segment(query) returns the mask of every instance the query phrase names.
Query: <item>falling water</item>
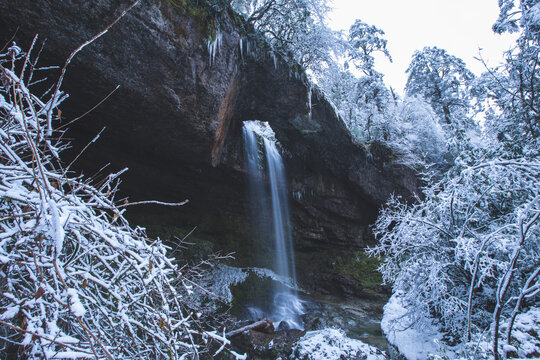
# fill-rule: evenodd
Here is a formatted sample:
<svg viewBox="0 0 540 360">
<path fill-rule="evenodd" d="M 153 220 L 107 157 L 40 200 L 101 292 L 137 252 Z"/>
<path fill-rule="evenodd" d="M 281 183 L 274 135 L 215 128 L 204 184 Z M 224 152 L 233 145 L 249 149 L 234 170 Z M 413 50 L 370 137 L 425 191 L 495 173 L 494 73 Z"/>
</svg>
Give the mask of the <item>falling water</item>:
<svg viewBox="0 0 540 360">
<path fill-rule="evenodd" d="M 277 274 L 286 278 L 291 278 L 294 284 L 296 284 L 296 275 L 294 259 L 292 233 L 287 192 L 287 188 L 284 164 L 274 142 L 265 138 L 264 143 L 269 175 L 272 204 L 272 217 L 273 223 L 275 248 L 276 252 L 274 270 Z M 302 306 L 298 298 L 295 290 L 286 287 L 281 284 L 277 284 L 274 296 L 274 312 L 273 316 L 285 322 L 292 328 L 301 328 L 302 324 L 300 316 L 302 312 Z"/>
<path fill-rule="evenodd" d="M 292 238 L 285 177 L 285 171 L 282 159 L 276 147 L 275 143 L 265 138 L 264 143 L 268 169 L 270 184 L 272 204 L 272 215 L 276 254 L 275 265 L 275 271 L 278 275 L 291 278 L 296 283 L 296 276 L 294 268 L 294 261 L 292 249 Z"/>
<path fill-rule="evenodd" d="M 287 192 L 287 188 L 284 164 L 274 142 L 265 138 L 264 143 L 270 191 L 271 206 L 266 200 L 267 194 L 262 171 L 263 167 L 256 136 L 254 132 L 244 126 L 244 137 L 247 165 L 249 174 L 250 194 L 258 208 L 255 225 L 263 229 L 271 223 L 273 242 L 275 257 L 272 269 L 279 277 L 291 280 L 292 284 L 296 284 L 296 276 L 294 260 L 293 245 Z M 289 328 L 302 328 L 302 321 L 300 316 L 303 312 L 302 303 L 298 298 L 296 291 L 279 282 L 275 283 L 273 298 L 273 308 L 268 316 L 277 324 L 282 322 L 287 324 Z M 272 216 L 263 216 L 267 213 Z"/>
<path fill-rule="evenodd" d="M 243 128 L 244 146 L 246 166 L 248 173 L 249 196 L 250 202 L 250 213 L 252 217 L 254 247 L 252 249 L 255 258 L 258 263 L 264 264 L 266 260 L 262 255 L 266 249 L 266 244 L 270 242 L 270 235 L 271 231 L 270 222 L 270 214 L 266 211 L 270 206 L 264 181 L 264 170 L 262 160 L 262 155 L 255 132 L 244 126 Z"/>
</svg>

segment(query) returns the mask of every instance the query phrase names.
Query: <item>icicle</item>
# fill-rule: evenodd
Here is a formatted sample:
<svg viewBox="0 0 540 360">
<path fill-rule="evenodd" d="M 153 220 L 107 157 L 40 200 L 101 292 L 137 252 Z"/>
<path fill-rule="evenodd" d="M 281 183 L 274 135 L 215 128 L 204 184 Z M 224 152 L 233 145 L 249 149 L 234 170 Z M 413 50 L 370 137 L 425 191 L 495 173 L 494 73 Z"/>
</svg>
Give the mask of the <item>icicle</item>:
<svg viewBox="0 0 540 360">
<path fill-rule="evenodd" d="M 273 60 L 274 66 L 274 68 L 277 69 L 278 65 L 277 57 L 274 51 L 271 55 Z"/>
<path fill-rule="evenodd" d="M 241 37 L 240 36 L 239 45 L 241 58 L 242 62 L 244 61 L 243 54 L 243 38 Z"/>
<path fill-rule="evenodd" d="M 207 43 L 210 61 L 210 65 L 212 65 L 215 63 L 215 59 L 218 52 L 222 45 L 222 33 L 218 30 L 217 29 L 215 39 L 212 41 L 208 40 Z"/>
</svg>

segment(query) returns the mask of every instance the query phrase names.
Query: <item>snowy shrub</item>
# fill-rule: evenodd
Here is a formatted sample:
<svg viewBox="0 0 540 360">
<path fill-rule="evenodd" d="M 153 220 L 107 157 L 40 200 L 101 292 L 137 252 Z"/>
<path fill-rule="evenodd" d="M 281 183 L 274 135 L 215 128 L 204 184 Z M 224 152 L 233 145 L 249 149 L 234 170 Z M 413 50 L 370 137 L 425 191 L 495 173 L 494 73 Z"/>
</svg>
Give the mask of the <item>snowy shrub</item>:
<svg viewBox="0 0 540 360">
<path fill-rule="evenodd" d="M 510 160 L 495 157 L 491 160 L 473 160 L 463 161 L 443 181 L 426 189 L 426 200 L 411 207 L 393 198 L 381 213 L 374 230 L 380 239 L 380 244 L 371 250 L 371 254 L 385 256 L 381 270 L 385 281 L 393 283 L 394 290 L 402 293 L 401 302 L 412 311 L 408 314 L 415 321 L 438 319 L 440 329 L 456 341 L 470 340 L 472 333 L 481 333 L 491 327 L 495 346 L 499 338 L 501 320 L 514 318 L 524 309 L 538 305 L 539 279 L 540 237 L 540 160 L 521 158 Z M 510 341 L 511 329 L 505 337 Z"/>
<path fill-rule="evenodd" d="M 166 255 L 167 249 L 160 241 L 151 241 L 140 228 L 132 229 L 123 216 L 123 211 L 114 201 L 118 173 L 107 176 L 98 187 L 81 178 L 69 178 L 58 157 L 59 145 L 52 136 L 58 105 L 65 98 L 59 90 L 61 79 L 45 101 L 36 96 L 25 85 L 33 81 L 35 64 L 14 45 L 5 53 L 0 55 L 0 233 L 0 351 L 10 357 L 56 359 L 70 358 L 133 359 L 168 358 L 173 359 L 198 358 L 208 352 L 210 340 L 220 352 L 229 342 L 215 331 L 206 331 L 198 318 L 204 309 L 196 308 L 191 299 L 195 286 L 196 269 L 180 268 Z"/>
</svg>

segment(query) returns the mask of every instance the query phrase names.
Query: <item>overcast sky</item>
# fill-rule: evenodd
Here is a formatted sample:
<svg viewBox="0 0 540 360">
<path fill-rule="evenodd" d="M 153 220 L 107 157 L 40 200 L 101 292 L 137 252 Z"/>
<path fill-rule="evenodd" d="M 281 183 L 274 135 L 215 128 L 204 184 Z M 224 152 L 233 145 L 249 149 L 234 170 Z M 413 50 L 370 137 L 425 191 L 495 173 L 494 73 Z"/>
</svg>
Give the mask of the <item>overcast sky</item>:
<svg viewBox="0 0 540 360">
<path fill-rule="evenodd" d="M 388 41 L 388 48 L 393 59 L 392 64 L 382 59 L 377 59 L 376 66 L 385 76 L 385 82 L 401 93 L 406 81 L 405 71 L 410 62 L 413 52 L 426 46 L 437 46 L 464 60 L 470 70 L 477 74 L 483 72 L 484 66 L 473 58 L 479 56 L 479 48 L 482 48 L 482 54 L 492 66 L 502 62 L 502 53 L 509 48 L 516 38 L 508 35 L 503 36 L 494 34 L 491 28 L 498 15 L 498 0 L 331 0 L 333 9 L 329 17 L 331 27 L 337 30 L 347 30 L 357 18 L 386 32 L 385 37 Z"/>
</svg>

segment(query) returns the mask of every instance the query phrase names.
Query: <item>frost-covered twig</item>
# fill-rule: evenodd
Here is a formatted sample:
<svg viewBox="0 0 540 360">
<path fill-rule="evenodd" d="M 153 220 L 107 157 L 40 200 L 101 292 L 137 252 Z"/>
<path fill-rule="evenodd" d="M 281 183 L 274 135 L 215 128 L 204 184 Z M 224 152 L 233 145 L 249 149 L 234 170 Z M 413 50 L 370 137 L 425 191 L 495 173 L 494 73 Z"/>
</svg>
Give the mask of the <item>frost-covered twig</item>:
<svg viewBox="0 0 540 360">
<path fill-rule="evenodd" d="M 123 208 L 129 206 L 147 204 L 155 204 L 165 206 L 182 206 L 188 203 L 189 201 L 190 200 L 185 200 L 179 203 L 172 203 L 164 202 L 153 200 L 148 200 L 146 201 L 140 201 L 136 202 L 126 203 L 119 205 L 118 204 L 118 208 Z"/>
</svg>

